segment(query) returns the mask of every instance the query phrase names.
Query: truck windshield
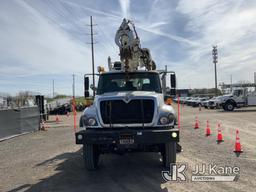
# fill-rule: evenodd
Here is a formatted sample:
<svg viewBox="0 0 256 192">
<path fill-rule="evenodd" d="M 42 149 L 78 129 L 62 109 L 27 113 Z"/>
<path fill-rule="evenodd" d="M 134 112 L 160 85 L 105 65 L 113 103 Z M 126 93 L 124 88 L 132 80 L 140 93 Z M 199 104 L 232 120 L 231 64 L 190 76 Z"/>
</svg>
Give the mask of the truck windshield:
<svg viewBox="0 0 256 192">
<path fill-rule="evenodd" d="M 104 74 L 100 75 L 99 80 L 97 92 L 98 95 L 103 94 L 109 92 L 114 92 L 135 91 L 151 91 L 161 93 L 161 85 L 159 77 L 160 76 L 156 73 L 152 73 L 146 72 L 144 73 L 128 73 L 128 75 L 125 73 L 114 73 Z"/>
<path fill-rule="evenodd" d="M 232 95 L 239 97 L 239 96 L 243 94 L 243 91 L 239 89 L 235 90 L 234 89 Z"/>
</svg>

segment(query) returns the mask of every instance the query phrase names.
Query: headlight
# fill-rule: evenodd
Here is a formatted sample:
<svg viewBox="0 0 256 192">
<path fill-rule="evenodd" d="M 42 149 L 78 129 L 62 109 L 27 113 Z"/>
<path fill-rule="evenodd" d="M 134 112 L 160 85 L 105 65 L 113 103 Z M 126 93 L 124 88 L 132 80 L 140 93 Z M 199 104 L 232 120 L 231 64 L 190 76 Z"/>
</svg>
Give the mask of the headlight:
<svg viewBox="0 0 256 192">
<path fill-rule="evenodd" d="M 95 126 L 96 124 L 96 119 L 94 118 L 88 118 L 87 122 L 89 126 Z"/>
<path fill-rule="evenodd" d="M 80 127 L 93 126 L 97 126 L 98 125 L 97 121 L 95 117 L 88 117 L 84 115 L 84 116 L 81 117 L 80 122 Z"/>
<path fill-rule="evenodd" d="M 175 132 L 173 132 L 171 136 L 174 138 L 178 137 L 177 136 L 177 133 Z"/>
<path fill-rule="evenodd" d="M 83 137 L 80 133 L 77 137 L 78 140 L 82 140 L 83 138 Z"/>
<path fill-rule="evenodd" d="M 169 113 L 168 115 L 168 113 L 164 115 L 159 118 L 159 124 L 164 125 L 170 124 L 174 122 L 176 118 L 174 114 L 173 113 Z"/>
<path fill-rule="evenodd" d="M 172 113 L 168 115 L 169 121 L 169 123 L 172 123 L 175 119 L 174 113 L 173 115 Z"/>
<path fill-rule="evenodd" d="M 165 125 L 169 123 L 169 119 L 165 116 L 164 116 L 159 119 L 159 120 L 162 125 Z"/>
</svg>

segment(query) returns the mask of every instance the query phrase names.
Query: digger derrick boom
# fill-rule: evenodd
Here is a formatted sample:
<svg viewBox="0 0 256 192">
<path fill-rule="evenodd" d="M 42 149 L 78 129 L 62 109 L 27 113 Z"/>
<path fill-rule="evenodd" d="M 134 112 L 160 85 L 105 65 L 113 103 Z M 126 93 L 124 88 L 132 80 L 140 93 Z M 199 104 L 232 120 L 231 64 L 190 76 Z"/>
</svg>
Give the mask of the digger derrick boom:
<svg viewBox="0 0 256 192">
<path fill-rule="evenodd" d="M 155 70 L 156 68 L 155 62 L 153 61 L 151 57 L 150 50 L 146 48 L 141 48 L 140 44 L 140 40 L 138 36 L 136 31 L 135 26 L 130 20 L 123 19 L 123 21 L 116 33 L 115 40 L 115 42 L 119 48 L 120 54 L 120 61 L 124 63 L 126 72 L 127 71 L 131 71 L 138 70 L 139 66 L 140 68 L 145 67 L 147 71 L 148 70 Z"/>
</svg>

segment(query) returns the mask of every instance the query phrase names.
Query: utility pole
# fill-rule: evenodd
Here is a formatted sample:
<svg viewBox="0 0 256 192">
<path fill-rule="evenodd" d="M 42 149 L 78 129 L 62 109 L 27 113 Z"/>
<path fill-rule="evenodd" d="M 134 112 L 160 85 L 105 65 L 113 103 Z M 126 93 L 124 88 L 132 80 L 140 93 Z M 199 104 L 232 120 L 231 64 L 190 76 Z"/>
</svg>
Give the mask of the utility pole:
<svg viewBox="0 0 256 192">
<path fill-rule="evenodd" d="M 73 99 L 75 99 L 75 74 L 71 75 L 73 76 L 73 83 L 72 87 L 73 91 Z"/>
<path fill-rule="evenodd" d="M 254 72 L 254 84 L 256 84 L 256 72 Z"/>
<path fill-rule="evenodd" d="M 52 89 L 53 87 L 52 91 L 54 91 L 52 93 L 54 99 L 55 95 L 54 96 L 55 89 L 55 83 L 53 78 L 52 85 Z"/>
<path fill-rule="evenodd" d="M 166 94 L 166 87 L 167 89 L 166 81 L 167 69 L 167 65 L 165 65 L 165 72 L 162 76 L 162 81 L 163 93 L 164 97 Z"/>
<path fill-rule="evenodd" d="M 76 132 L 76 109 L 75 94 L 75 74 L 72 74 L 73 80 L 73 87 L 72 85 L 73 91 L 73 95 L 72 108 L 74 116 L 74 132 Z"/>
<path fill-rule="evenodd" d="M 93 24 L 92 17 L 91 15 L 90 18 L 90 22 L 91 34 L 90 32 L 91 38 L 91 45 L 92 61 L 92 66 L 93 82 L 93 97 L 95 97 L 95 73 L 94 58 L 94 40 L 93 36 L 94 36 L 93 30 L 93 26 L 95 26 L 95 24 Z"/>
<path fill-rule="evenodd" d="M 216 65 L 218 61 L 218 58 L 217 45 L 213 46 L 213 48 L 212 53 L 214 66 L 215 72 L 215 95 L 216 97 L 218 93 L 217 84 L 217 66 Z"/>
<path fill-rule="evenodd" d="M 254 72 L 254 84 L 256 85 L 256 72 Z M 255 87 L 255 92 L 256 90 L 256 86 Z"/>
<path fill-rule="evenodd" d="M 232 73 L 230 77 L 231 78 L 230 81 L 231 81 L 230 84 L 230 92 L 232 92 Z"/>
</svg>

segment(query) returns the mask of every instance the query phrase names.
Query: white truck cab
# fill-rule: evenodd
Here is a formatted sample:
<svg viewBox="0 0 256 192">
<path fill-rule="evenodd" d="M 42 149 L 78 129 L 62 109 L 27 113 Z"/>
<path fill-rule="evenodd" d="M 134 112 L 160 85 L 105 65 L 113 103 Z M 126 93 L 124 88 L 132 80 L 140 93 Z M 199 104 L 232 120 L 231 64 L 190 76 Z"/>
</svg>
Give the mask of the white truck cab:
<svg viewBox="0 0 256 192">
<path fill-rule="evenodd" d="M 120 27 L 117 32 L 115 39 L 120 51 L 120 61 L 112 63 L 109 57 L 108 62 L 109 71 L 107 73 L 102 67 L 98 67 L 99 77 L 97 88 L 93 86 L 92 87 L 96 93 L 93 104 L 85 109 L 80 120 L 80 130 L 75 134 L 76 144 L 83 144 L 83 154 L 85 165 L 89 170 L 97 169 L 100 155 L 107 153 L 113 153 L 122 154 L 130 152 L 160 152 L 162 156 L 162 162 L 165 167 L 170 167 L 171 164 L 176 162 L 176 155 L 179 138 L 179 129 L 175 128 L 176 116 L 173 106 L 165 104 L 165 100 L 168 91 L 175 96 L 176 84 L 176 80 L 175 73 L 166 69 L 161 71 L 155 71 L 156 67 L 155 63 L 151 58 L 149 49 L 140 47 L 140 41 L 135 30 L 135 26 L 131 21 L 124 19 Z M 89 97 L 89 78 L 87 73 L 84 80 L 85 90 L 85 97 Z M 171 88 L 167 88 L 166 77 L 170 74 L 170 82 Z"/>
<path fill-rule="evenodd" d="M 256 96 L 255 92 L 249 92 L 247 87 L 240 87 L 242 88 L 237 88 L 233 89 L 232 93 L 227 95 L 225 95 L 219 98 L 220 104 L 226 112 L 227 111 L 232 111 L 236 108 L 254 106 L 256 106 Z"/>
</svg>

